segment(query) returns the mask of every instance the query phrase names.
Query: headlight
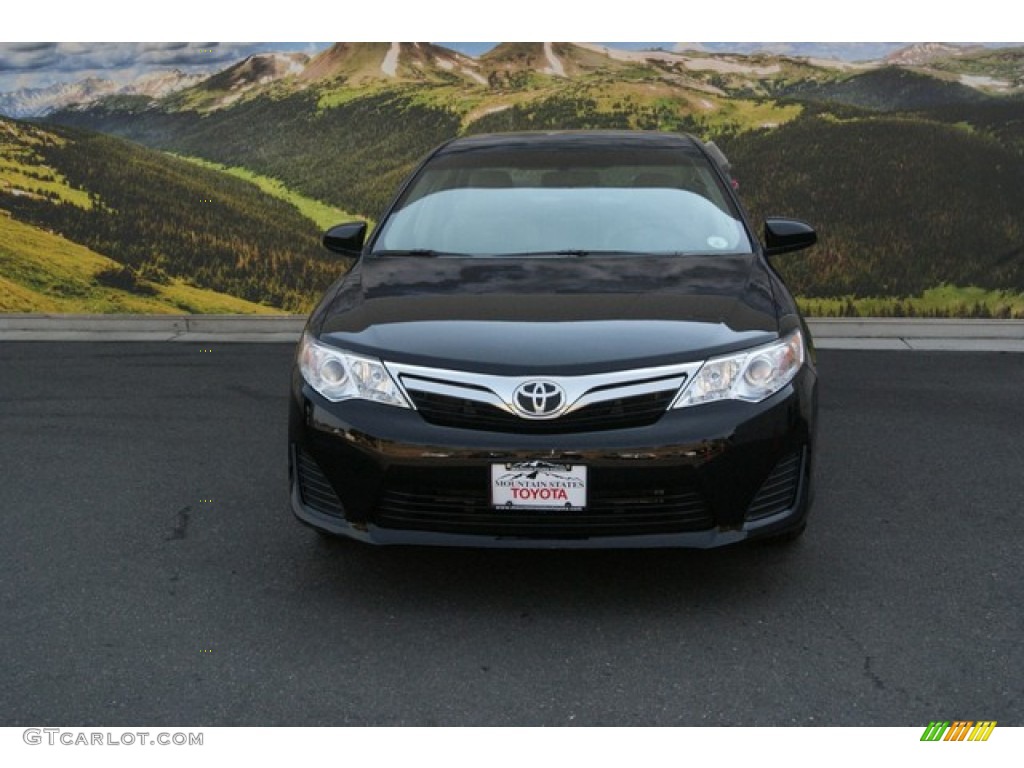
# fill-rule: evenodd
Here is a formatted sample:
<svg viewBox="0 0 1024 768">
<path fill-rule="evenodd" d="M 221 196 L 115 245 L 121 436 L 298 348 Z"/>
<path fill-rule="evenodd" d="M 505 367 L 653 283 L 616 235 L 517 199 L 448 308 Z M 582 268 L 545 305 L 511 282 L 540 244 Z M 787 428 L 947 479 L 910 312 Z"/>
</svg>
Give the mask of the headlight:
<svg viewBox="0 0 1024 768">
<path fill-rule="evenodd" d="M 305 332 L 299 344 L 298 363 L 303 377 L 308 384 L 326 399 L 335 402 L 355 398 L 365 399 L 396 406 L 409 408 L 409 404 L 382 363 L 376 359 L 353 354 L 319 343 Z"/>
<path fill-rule="evenodd" d="M 805 350 L 801 330 L 796 330 L 784 338 L 774 343 L 732 355 L 709 359 L 685 387 L 673 407 L 678 408 L 727 399 L 759 402 L 774 394 L 792 381 L 805 359 Z"/>
</svg>

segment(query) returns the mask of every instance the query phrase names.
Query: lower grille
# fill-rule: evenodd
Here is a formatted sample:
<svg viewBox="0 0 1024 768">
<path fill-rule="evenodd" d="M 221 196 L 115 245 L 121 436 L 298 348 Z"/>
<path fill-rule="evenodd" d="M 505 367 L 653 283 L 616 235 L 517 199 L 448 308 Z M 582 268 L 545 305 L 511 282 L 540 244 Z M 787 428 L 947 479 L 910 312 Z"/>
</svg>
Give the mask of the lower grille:
<svg viewBox="0 0 1024 768">
<path fill-rule="evenodd" d="M 746 520 L 754 520 L 773 515 L 789 509 L 795 504 L 801 473 L 803 452 L 799 451 L 779 461 L 761 487 L 748 509 L 746 516 Z"/>
<path fill-rule="evenodd" d="M 303 503 L 307 506 L 319 512 L 330 515 L 340 517 L 344 517 L 344 511 L 341 503 L 329 482 L 313 458 L 301 450 L 296 451 L 296 469 L 300 493 Z"/>
<path fill-rule="evenodd" d="M 408 390 L 416 408 L 426 421 L 434 425 L 520 434 L 560 434 L 597 431 L 647 426 L 656 422 L 666 411 L 678 390 L 673 389 L 598 402 L 558 418 L 547 420 L 524 419 L 484 402 L 415 390 Z"/>
<path fill-rule="evenodd" d="M 494 509 L 490 504 L 486 470 L 477 474 L 475 483 L 462 482 L 440 486 L 435 478 L 432 482 L 417 482 L 414 474 L 389 480 L 377 504 L 376 519 L 380 527 L 434 532 L 541 538 L 582 538 L 594 536 L 619 536 L 687 532 L 707 530 L 714 526 L 714 520 L 702 497 L 692 487 L 647 484 L 638 478 L 636 485 L 628 489 L 610 487 L 602 488 L 592 482 L 587 507 L 581 511 L 542 511 Z"/>
</svg>

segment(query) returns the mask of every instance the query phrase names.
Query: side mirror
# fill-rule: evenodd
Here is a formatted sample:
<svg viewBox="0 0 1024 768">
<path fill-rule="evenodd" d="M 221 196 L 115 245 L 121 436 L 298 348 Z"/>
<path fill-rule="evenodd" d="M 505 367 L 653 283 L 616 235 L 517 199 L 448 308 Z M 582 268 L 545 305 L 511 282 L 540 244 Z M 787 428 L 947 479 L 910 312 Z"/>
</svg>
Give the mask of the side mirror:
<svg viewBox="0 0 1024 768">
<path fill-rule="evenodd" d="M 322 241 L 325 248 L 333 252 L 352 257 L 358 257 L 361 253 L 367 231 L 367 222 L 352 222 L 334 226 L 325 233 Z"/>
<path fill-rule="evenodd" d="M 808 224 L 799 220 L 783 218 L 766 218 L 764 230 L 765 238 L 765 255 L 772 256 L 806 248 L 817 243 L 817 236 L 815 230 Z"/>
</svg>

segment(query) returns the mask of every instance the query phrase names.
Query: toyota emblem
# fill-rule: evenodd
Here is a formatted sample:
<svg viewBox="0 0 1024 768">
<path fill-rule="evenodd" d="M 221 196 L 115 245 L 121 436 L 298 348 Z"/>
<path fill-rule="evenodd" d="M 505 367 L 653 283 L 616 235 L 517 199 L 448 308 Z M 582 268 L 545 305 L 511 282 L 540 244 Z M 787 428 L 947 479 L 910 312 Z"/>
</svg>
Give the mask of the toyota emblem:
<svg viewBox="0 0 1024 768">
<path fill-rule="evenodd" d="M 528 418 L 550 418 L 557 415 L 564 407 L 566 399 L 565 392 L 558 384 L 548 381 L 535 380 L 526 382 L 518 387 L 514 393 L 514 406 L 521 416 Z"/>
</svg>

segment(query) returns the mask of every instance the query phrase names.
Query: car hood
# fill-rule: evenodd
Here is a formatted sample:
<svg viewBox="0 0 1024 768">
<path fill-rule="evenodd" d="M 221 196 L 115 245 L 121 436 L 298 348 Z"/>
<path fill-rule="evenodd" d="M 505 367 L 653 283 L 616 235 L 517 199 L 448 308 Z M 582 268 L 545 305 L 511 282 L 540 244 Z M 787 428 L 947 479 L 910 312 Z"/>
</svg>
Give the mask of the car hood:
<svg viewBox="0 0 1024 768">
<path fill-rule="evenodd" d="M 773 340 L 778 336 L 777 314 L 768 273 L 762 261 L 753 255 L 669 257 L 451 258 L 411 257 L 380 257 L 363 259 L 315 314 L 310 326 L 326 343 L 396 362 L 508 375 L 554 374 L 573 375 L 686 362 Z"/>
</svg>

